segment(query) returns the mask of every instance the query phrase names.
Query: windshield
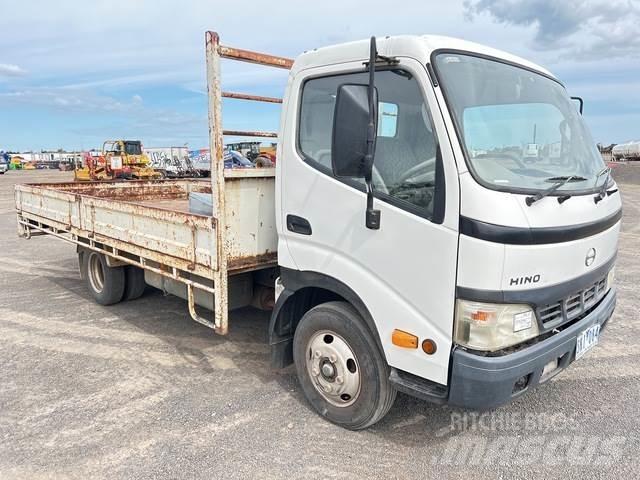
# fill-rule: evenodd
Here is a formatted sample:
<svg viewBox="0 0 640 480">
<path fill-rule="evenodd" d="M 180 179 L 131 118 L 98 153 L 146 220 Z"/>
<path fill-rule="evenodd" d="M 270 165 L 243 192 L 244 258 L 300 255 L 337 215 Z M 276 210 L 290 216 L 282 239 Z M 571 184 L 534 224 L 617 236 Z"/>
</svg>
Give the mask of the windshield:
<svg viewBox="0 0 640 480">
<path fill-rule="evenodd" d="M 522 193 L 547 189 L 560 178 L 575 177 L 557 191 L 593 191 L 605 181 L 606 176 L 600 175 L 605 165 L 580 114 L 563 86 L 557 82 L 540 74 L 496 61 L 463 54 L 442 53 L 436 56 L 436 67 L 466 151 L 469 167 L 476 180 L 489 188 Z"/>
<path fill-rule="evenodd" d="M 126 154 L 131 155 L 140 155 L 142 152 L 141 143 L 139 142 L 131 142 L 127 141 L 126 143 L 125 141 L 125 150 Z"/>
</svg>

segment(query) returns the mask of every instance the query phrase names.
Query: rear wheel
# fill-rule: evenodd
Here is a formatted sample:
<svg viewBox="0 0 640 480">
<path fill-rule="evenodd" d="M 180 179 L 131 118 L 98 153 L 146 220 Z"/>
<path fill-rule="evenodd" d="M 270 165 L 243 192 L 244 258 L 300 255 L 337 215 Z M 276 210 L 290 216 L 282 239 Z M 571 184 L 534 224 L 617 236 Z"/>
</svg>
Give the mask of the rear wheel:
<svg viewBox="0 0 640 480">
<path fill-rule="evenodd" d="M 144 294 L 146 287 L 144 276 L 144 269 L 130 265 L 125 267 L 125 288 L 122 300 L 134 300 L 141 297 Z"/>
<path fill-rule="evenodd" d="M 319 413 L 332 422 L 352 430 L 364 429 L 383 418 L 395 401 L 396 391 L 388 381 L 389 369 L 372 335 L 355 309 L 345 302 L 328 302 L 315 307 L 304 315 L 295 331 L 294 342 L 294 359 L 299 380 L 306 398 Z"/>
<path fill-rule="evenodd" d="M 84 252 L 81 258 L 83 275 L 82 276 L 85 280 L 88 288 L 97 303 L 104 305 L 109 305 L 117 303 L 122 300 L 125 289 L 125 272 L 123 267 L 109 267 L 106 263 L 105 255 L 92 251 Z"/>
</svg>

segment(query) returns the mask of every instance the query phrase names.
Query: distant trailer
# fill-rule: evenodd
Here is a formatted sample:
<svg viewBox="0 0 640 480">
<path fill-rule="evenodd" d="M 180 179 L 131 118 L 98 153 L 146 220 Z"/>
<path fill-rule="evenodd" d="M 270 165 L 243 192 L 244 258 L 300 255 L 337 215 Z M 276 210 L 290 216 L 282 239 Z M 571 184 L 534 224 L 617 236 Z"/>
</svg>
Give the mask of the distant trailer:
<svg viewBox="0 0 640 480">
<path fill-rule="evenodd" d="M 619 161 L 624 160 L 640 160 L 640 141 L 631 141 L 626 143 L 616 145 L 612 149 L 612 154 L 613 160 Z"/>
</svg>

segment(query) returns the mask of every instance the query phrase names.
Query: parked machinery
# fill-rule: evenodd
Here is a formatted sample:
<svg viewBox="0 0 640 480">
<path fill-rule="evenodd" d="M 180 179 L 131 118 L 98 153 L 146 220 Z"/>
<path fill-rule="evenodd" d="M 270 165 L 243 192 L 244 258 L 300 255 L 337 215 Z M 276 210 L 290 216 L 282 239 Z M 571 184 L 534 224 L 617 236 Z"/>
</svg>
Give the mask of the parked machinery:
<svg viewBox="0 0 640 480">
<path fill-rule="evenodd" d="M 94 156 L 89 152 L 85 153 L 83 160 L 84 166 L 75 169 L 75 181 L 95 181 L 121 179 L 141 179 L 148 180 L 161 178 L 161 174 L 149 165 L 150 161 L 147 155 L 143 153 L 141 141 L 121 140 L 110 140 L 104 142 L 101 154 Z"/>
<path fill-rule="evenodd" d="M 228 143 L 226 146 L 228 150 L 238 152 L 252 162 L 257 167 L 272 167 L 275 165 L 276 157 L 276 143 L 272 143 L 268 146 L 263 146 L 261 141 L 252 141 L 254 142 L 242 141 L 244 142 Z"/>
<path fill-rule="evenodd" d="M 276 143 L 272 143 L 271 145 L 267 146 L 260 146 L 258 156 L 253 160 L 257 168 L 258 167 L 274 167 L 276 160 Z"/>
</svg>

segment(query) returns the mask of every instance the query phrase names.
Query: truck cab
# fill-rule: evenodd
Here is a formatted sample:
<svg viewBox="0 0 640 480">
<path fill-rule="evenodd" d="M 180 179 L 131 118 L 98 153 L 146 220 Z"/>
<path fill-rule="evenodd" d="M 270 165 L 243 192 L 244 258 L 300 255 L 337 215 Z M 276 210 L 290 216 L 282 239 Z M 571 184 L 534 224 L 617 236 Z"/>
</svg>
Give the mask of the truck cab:
<svg viewBox="0 0 640 480">
<path fill-rule="evenodd" d="M 544 68 L 510 54 L 465 41 L 437 36 L 400 36 L 317 49 L 301 55 L 293 64 L 283 105 L 276 179 L 276 210 L 278 230 L 279 294 L 272 320 L 273 364 L 282 366 L 294 361 L 307 398 L 322 415 L 349 428 L 363 428 L 382 417 L 396 389 L 436 403 L 483 409 L 504 404 L 551 378 L 595 344 L 614 308 L 616 295 L 612 284 L 621 214 L 621 198 L 586 126 L 561 82 Z M 365 115 L 370 115 L 376 138 L 367 138 Z M 531 130 L 536 129 L 536 156 L 530 155 Z M 369 169 L 366 164 L 367 141 L 374 144 Z M 365 343 L 378 353 L 363 354 Z"/>
</svg>

